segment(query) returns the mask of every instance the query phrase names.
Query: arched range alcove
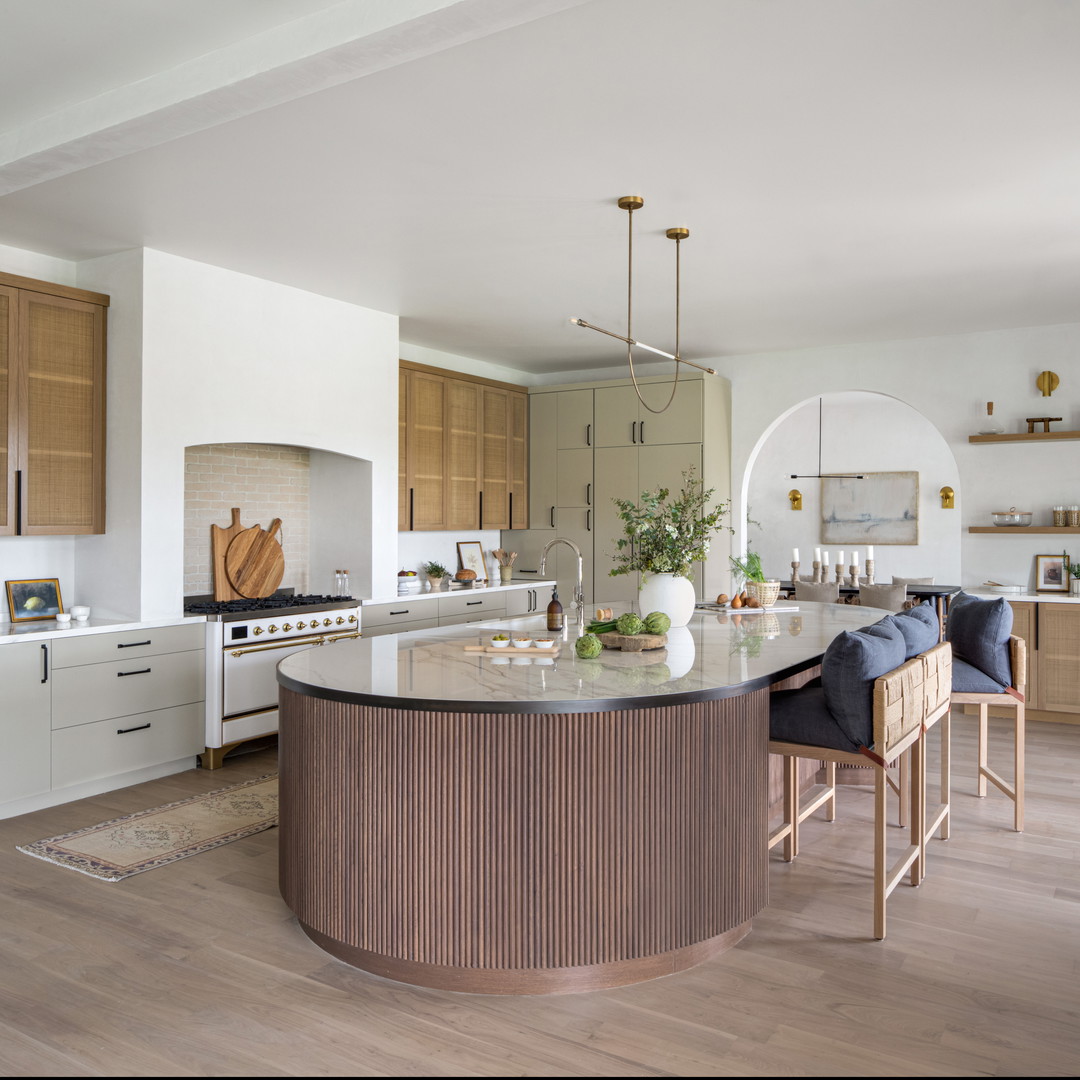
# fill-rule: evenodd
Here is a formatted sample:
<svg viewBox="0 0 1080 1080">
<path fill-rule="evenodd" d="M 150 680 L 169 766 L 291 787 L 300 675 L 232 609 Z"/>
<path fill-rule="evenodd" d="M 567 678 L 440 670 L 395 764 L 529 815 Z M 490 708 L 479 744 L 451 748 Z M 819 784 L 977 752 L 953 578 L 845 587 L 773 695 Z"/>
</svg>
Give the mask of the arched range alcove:
<svg viewBox="0 0 1080 1080">
<path fill-rule="evenodd" d="M 896 544 L 874 540 L 876 580 L 887 581 L 893 576 L 934 576 L 939 584 L 961 582 L 961 525 L 959 473 L 953 453 L 944 437 L 924 415 L 901 400 L 885 394 L 854 390 L 833 392 L 809 398 L 782 413 L 765 429 L 755 446 L 742 479 L 742 501 L 750 520 L 745 529 L 748 547 L 760 554 L 768 576 L 790 578 L 793 547 L 800 549 L 801 574 L 809 576 L 815 547 L 831 548 L 832 563 L 838 550 L 845 550 L 845 566 L 853 549 L 859 551 L 860 565 L 865 558 L 865 538 L 842 543 L 823 542 L 821 484 L 818 473 L 917 473 L 917 542 Z M 955 509 L 943 509 L 940 490 L 946 484 L 955 490 Z M 791 490 L 800 491 L 802 510 L 792 509 Z"/>
</svg>

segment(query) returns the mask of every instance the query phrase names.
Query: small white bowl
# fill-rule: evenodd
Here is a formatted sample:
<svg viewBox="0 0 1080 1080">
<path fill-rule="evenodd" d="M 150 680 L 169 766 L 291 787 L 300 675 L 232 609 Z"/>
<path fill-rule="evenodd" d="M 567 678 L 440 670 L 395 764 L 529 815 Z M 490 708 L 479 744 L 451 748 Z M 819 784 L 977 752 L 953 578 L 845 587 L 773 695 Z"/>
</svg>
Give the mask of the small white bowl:
<svg viewBox="0 0 1080 1080">
<path fill-rule="evenodd" d="M 533 643 L 532 639 L 527 637 L 514 637 L 512 643 L 515 648 L 527 648 L 532 647 Z"/>
<path fill-rule="evenodd" d="M 545 649 L 550 649 L 554 647 L 555 642 L 554 638 L 537 638 L 532 642 L 536 648 Z"/>
<path fill-rule="evenodd" d="M 490 646 L 497 648 L 504 648 L 510 646 L 510 640 L 507 638 L 500 640 L 493 638 L 490 642 Z"/>
<path fill-rule="evenodd" d="M 59 613 L 54 617 L 58 625 L 69 625 L 72 617 L 70 613 Z"/>
<path fill-rule="evenodd" d="M 70 608 L 70 613 L 74 619 L 82 621 L 87 619 L 90 614 L 90 607 L 83 605 L 75 605 Z"/>
</svg>

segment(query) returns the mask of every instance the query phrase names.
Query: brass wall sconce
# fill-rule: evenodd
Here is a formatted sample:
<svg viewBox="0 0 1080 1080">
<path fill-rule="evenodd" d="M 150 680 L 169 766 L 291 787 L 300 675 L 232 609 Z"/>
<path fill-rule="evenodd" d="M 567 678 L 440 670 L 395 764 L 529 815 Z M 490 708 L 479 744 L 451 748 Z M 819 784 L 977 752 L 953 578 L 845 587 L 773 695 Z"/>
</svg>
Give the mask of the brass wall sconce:
<svg viewBox="0 0 1080 1080">
<path fill-rule="evenodd" d="M 1036 380 L 1036 386 L 1042 392 L 1042 396 L 1051 396 L 1052 392 L 1057 389 L 1060 383 L 1059 376 L 1053 372 L 1048 370 L 1040 373 Z"/>
<path fill-rule="evenodd" d="M 940 489 L 941 505 L 942 509 L 955 509 L 954 494 L 954 490 L 949 486 L 944 486 Z"/>
<path fill-rule="evenodd" d="M 799 511 L 803 510 L 802 501 L 802 493 L 796 489 L 793 489 L 787 494 L 791 504 L 791 509 Z"/>
</svg>

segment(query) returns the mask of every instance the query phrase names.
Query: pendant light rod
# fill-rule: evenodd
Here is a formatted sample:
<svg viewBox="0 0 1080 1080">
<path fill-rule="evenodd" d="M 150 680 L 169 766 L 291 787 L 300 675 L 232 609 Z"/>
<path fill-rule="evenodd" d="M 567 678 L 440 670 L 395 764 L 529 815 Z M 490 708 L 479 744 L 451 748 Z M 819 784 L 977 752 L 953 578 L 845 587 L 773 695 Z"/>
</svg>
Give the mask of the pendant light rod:
<svg viewBox="0 0 1080 1080">
<path fill-rule="evenodd" d="M 571 317 L 569 321 L 573 324 L 588 328 L 615 338 L 629 345 L 641 348 L 661 356 L 695 368 L 709 374 L 716 374 L 715 369 L 709 368 L 656 348 L 637 340 L 599 327 L 577 317 Z"/>
<path fill-rule="evenodd" d="M 824 474 L 821 472 L 822 450 L 822 406 L 823 398 L 819 395 L 819 421 L 818 444 L 818 474 L 790 474 L 790 478 L 794 479 L 803 478 L 840 478 L 861 479 L 865 478 L 863 474 Z"/>
</svg>

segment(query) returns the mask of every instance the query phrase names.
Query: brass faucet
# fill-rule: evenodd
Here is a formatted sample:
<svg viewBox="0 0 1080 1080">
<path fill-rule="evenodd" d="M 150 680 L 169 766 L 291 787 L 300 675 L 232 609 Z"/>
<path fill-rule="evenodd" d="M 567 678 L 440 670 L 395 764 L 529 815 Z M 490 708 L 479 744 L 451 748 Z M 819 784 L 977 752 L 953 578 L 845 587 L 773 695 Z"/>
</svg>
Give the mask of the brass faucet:
<svg viewBox="0 0 1080 1080">
<path fill-rule="evenodd" d="M 580 548 L 574 541 L 567 538 L 557 537 L 549 541 L 545 546 L 542 552 L 539 567 L 539 573 L 544 576 L 546 568 L 546 562 L 548 551 L 555 545 L 561 543 L 568 545 L 576 555 L 577 561 L 577 581 L 574 593 L 573 603 L 577 610 L 578 633 L 582 633 L 584 626 L 584 611 L 583 570 L 583 556 Z"/>
</svg>

